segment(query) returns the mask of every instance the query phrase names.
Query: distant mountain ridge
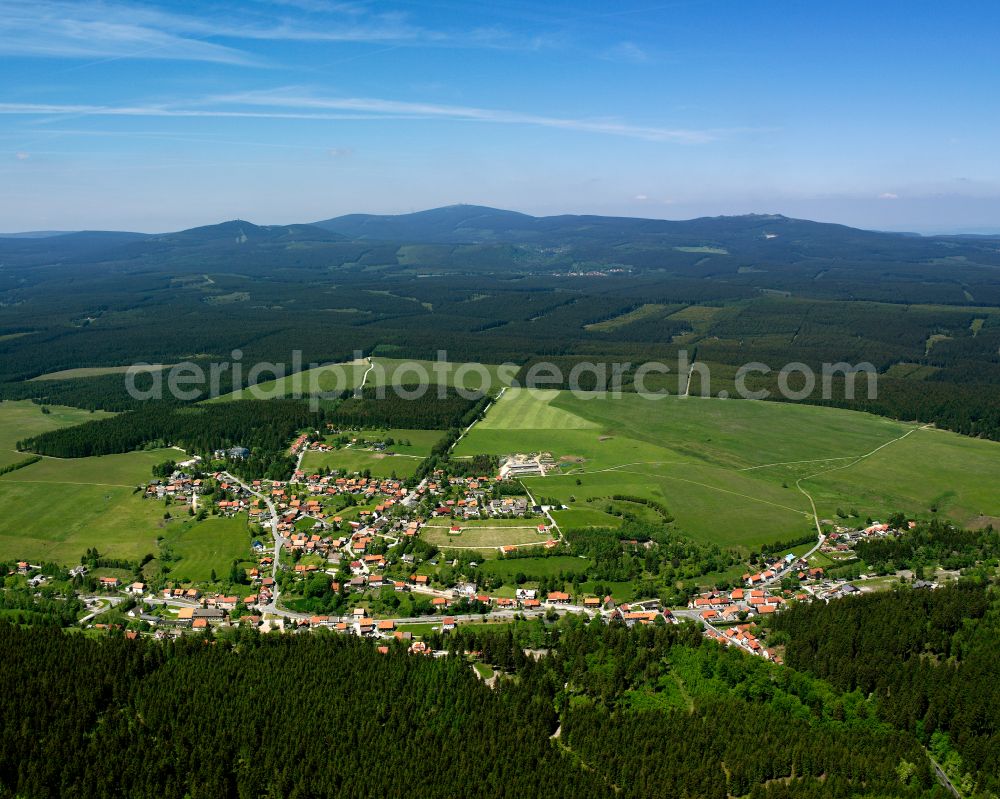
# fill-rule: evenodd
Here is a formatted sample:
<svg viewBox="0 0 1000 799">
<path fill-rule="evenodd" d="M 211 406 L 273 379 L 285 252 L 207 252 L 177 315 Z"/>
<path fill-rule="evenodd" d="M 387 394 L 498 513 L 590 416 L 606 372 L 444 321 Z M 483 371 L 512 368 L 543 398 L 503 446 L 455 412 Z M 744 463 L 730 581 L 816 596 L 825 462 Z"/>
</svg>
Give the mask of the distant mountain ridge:
<svg viewBox="0 0 1000 799">
<path fill-rule="evenodd" d="M 19 240 L 67 239 L 71 237 L 125 241 L 145 239 L 160 240 L 182 238 L 188 241 L 236 239 L 246 236 L 247 240 L 272 241 L 282 237 L 321 240 L 357 240 L 465 244 L 496 242 L 529 242 L 552 237 L 573 239 L 628 235 L 644 238 L 662 236 L 718 236 L 729 239 L 753 238 L 769 234 L 840 236 L 852 238 L 884 237 L 888 239 L 1000 239 L 1000 234 L 959 233 L 927 235 L 913 233 L 879 231 L 763 213 L 671 220 L 637 217 L 565 214 L 539 217 L 519 212 L 469 204 L 457 204 L 402 214 L 349 214 L 313 222 L 282 225 L 260 225 L 237 219 L 176 231 L 150 234 L 126 231 L 96 230 L 72 231 L 33 231 L 0 233 L 0 239 Z"/>
<path fill-rule="evenodd" d="M 492 241 L 510 241 L 525 242 L 553 236 L 572 238 L 602 237 L 627 234 L 643 237 L 714 234 L 732 236 L 763 235 L 762 228 L 780 228 L 798 233 L 824 231 L 897 237 L 907 235 L 860 230 L 837 224 L 794 219 L 778 214 L 756 214 L 694 218 L 689 220 L 666 220 L 646 218 L 591 215 L 559 215 L 538 217 L 516 212 L 475 205 L 453 205 L 440 208 L 398 215 L 353 214 L 315 222 L 315 226 L 339 233 L 352 239 L 420 241 L 430 243 L 480 243 Z"/>
<path fill-rule="evenodd" d="M 0 238 L 0 261 L 6 269 L 25 267 L 44 269 L 74 263 L 77 276 L 83 270 L 102 275 L 110 267 L 119 272 L 147 271 L 153 265 L 176 274 L 209 270 L 230 271 L 238 264 L 239 274 L 270 278 L 333 269 L 370 275 L 372 268 L 403 275 L 517 275 L 644 274 L 753 287 L 757 291 L 793 292 L 850 299 L 862 295 L 883 299 L 890 295 L 876 286 L 885 281 L 949 285 L 952 292 L 959 289 L 966 302 L 993 302 L 1000 280 L 1000 237 L 932 236 L 872 231 L 772 214 L 708 217 L 680 221 L 591 215 L 562 215 L 542 217 L 476 205 L 456 205 L 399 215 L 352 214 L 309 224 L 259 225 L 239 219 L 162 234 L 86 231 L 43 237 Z"/>
</svg>

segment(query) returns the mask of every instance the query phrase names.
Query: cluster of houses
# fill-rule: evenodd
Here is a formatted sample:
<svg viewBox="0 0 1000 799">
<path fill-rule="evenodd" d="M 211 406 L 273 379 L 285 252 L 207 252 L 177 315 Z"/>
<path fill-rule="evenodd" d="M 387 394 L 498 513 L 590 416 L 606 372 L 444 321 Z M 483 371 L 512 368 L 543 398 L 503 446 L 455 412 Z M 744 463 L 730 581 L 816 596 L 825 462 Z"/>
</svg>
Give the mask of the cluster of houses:
<svg viewBox="0 0 1000 799">
<path fill-rule="evenodd" d="M 758 616 L 765 616 L 776 613 L 787 605 L 787 601 L 784 597 L 772 594 L 760 588 L 736 588 L 729 592 L 706 592 L 688 602 L 688 608 L 697 611 L 704 624 L 704 636 L 728 646 L 736 646 L 751 654 L 780 663 L 780 658 L 772 650 L 768 650 L 753 633 L 751 625 L 743 622 Z M 808 594 L 800 593 L 794 597 L 801 602 L 810 598 Z"/>
<path fill-rule="evenodd" d="M 893 528 L 887 523 L 875 522 L 862 529 L 854 529 L 839 527 L 829 534 L 821 547 L 822 552 L 833 554 L 847 555 L 852 554 L 857 542 L 877 538 L 882 538 L 899 535 L 905 531 Z M 907 529 L 912 530 L 917 526 L 913 520 L 907 522 Z"/>
<path fill-rule="evenodd" d="M 293 474 L 291 482 L 304 486 L 311 494 L 331 496 L 347 494 L 369 501 L 377 496 L 386 497 L 386 501 L 391 504 L 405 497 L 407 493 L 401 480 L 386 478 L 368 478 L 360 476 L 348 477 L 341 477 L 334 475 L 307 474 L 299 468 Z M 280 482 L 276 482 L 271 485 L 272 496 L 276 501 L 284 497 L 286 485 Z M 256 481 L 253 488 L 259 490 Z"/>
<path fill-rule="evenodd" d="M 780 664 L 783 660 L 775 652 L 764 647 L 760 640 L 751 631 L 751 626 L 747 624 L 739 624 L 723 630 L 719 630 L 709 627 L 705 629 L 704 635 L 708 638 L 728 646 L 736 646 L 752 654 Z"/>
<path fill-rule="evenodd" d="M 244 460 L 250 456 L 250 450 L 242 446 L 234 446 L 227 449 L 218 449 L 213 452 L 213 457 L 217 459 L 223 459 Z"/>
<path fill-rule="evenodd" d="M 743 620 L 753 616 L 774 614 L 787 602 L 783 597 L 771 594 L 763 589 L 752 589 L 736 588 L 729 592 L 712 591 L 704 593 L 690 600 L 688 604 L 689 609 L 697 611 L 701 619 L 711 625 L 730 623 Z"/>
<path fill-rule="evenodd" d="M 439 469 L 427 484 L 417 489 L 417 497 L 421 499 L 447 496 L 447 499 L 439 499 L 431 514 L 436 517 L 445 516 L 461 519 L 490 518 L 513 518 L 542 513 L 542 507 L 529 504 L 527 496 L 512 496 L 492 497 L 492 487 L 503 480 L 502 476 L 450 477 L 446 478 Z"/>
<path fill-rule="evenodd" d="M 169 498 L 176 501 L 182 501 L 187 504 L 193 504 L 195 496 L 203 493 L 204 481 L 183 471 L 175 471 L 169 478 L 161 480 L 155 480 L 148 484 L 145 490 L 144 498 L 163 500 Z"/>
<path fill-rule="evenodd" d="M 811 568 L 806 560 L 801 558 L 796 559 L 794 555 L 790 554 L 766 564 L 764 569 L 755 573 L 745 573 L 742 578 L 746 586 L 752 588 L 768 584 L 786 577 L 794 577 L 801 582 L 812 580 L 823 579 L 823 568 Z"/>
</svg>

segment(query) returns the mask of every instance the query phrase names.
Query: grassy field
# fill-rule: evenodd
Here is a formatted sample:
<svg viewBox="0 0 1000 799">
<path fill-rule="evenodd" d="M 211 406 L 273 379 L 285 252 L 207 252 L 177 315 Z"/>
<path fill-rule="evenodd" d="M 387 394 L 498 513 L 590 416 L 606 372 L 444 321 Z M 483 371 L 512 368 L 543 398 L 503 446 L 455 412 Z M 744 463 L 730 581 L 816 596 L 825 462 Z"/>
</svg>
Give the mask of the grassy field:
<svg viewBox="0 0 1000 799">
<path fill-rule="evenodd" d="M 275 380 L 262 381 L 252 388 L 227 394 L 209 401 L 214 402 L 253 398 L 265 399 L 300 394 L 340 391 L 364 386 L 431 385 L 442 384 L 454 387 L 459 386 L 471 390 L 483 390 L 490 394 L 511 383 L 516 371 L 491 364 L 469 365 L 454 363 L 374 357 L 345 363 L 324 365 Z"/>
<path fill-rule="evenodd" d="M 592 563 L 589 559 L 565 555 L 546 557 L 533 557 L 491 560 L 481 565 L 480 569 L 483 573 L 502 578 L 506 581 L 512 581 L 515 575 L 522 573 L 530 579 L 537 579 L 547 577 L 557 576 L 562 573 L 568 576 L 585 573 Z"/>
<path fill-rule="evenodd" d="M 557 390 L 510 389 L 494 404 L 486 418 L 477 425 L 476 429 L 508 431 L 514 429 L 557 429 L 561 430 L 578 429 L 595 429 L 599 425 L 574 413 L 562 409 L 551 404 L 560 394 Z"/>
<path fill-rule="evenodd" d="M 43 413 L 40 406 L 28 400 L 20 401 L 0 401 L 0 467 L 15 463 L 29 457 L 32 453 L 22 453 L 15 450 L 16 442 L 27 437 L 63 427 L 70 426 L 113 415 L 102 411 L 92 412 L 80 409 L 61 406 L 45 406 L 50 413 Z"/>
<path fill-rule="evenodd" d="M 149 479 L 152 465 L 178 455 L 177 450 L 160 450 L 82 459 L 47 459 L 0 477 L 0 559 L 23 558 L 49 560 L 68 564 L 76 563 L 87 548 L 96 546 L 103 555 L 134 559 L 156 552 L 156 538 L 180 522 L 163 520 L 164 505 L 144 500 L 133 492 L 136 485 Z"/>
<path fill-rule="evenodd" d="M 123 366 L 99 367 L 85 367 L 62 370 L 41 375 L 31 379 L 35 381 L 58 380 L 91 377 L 113 374 L 123 374 L 133 368 L 137 372 L 153 372 L 168 368 L 173 365 L 152 364 L 145 366 L 134 366 L 129 365 Z"/>
<path fill-rule="evenodd" d="M 535 530 L 540 523 L 548 525 L 548 521 L 542 517 L 531 519 L 514 517 L 510 518 L 498 517 L 494 518 L 468 519 L 459 521 L 443 520 L 439 518 L 429 520 L 423 527 L 449 529 L 453 525 L 457 524 L 464 529 L 485 528 L 523 528 Z"/>
<path fill-rule="evenodd" d="M 643 304 L 636 309 L 603 321 L 584 325 L 584 329 L 596 331 L 607 331 L 614 330 L 640 320 L 656 316 L 667 310 L 668 306 L 660 304 Z"/>
<path fill-rule="evenodd" d="M 468 364 L 422 360 L 413 360 L 376 357 L 373 361 L 374 368 L 369 378 L 372 385 L 413 385 L 426 383 L 459 387 L 471 390 L 482 390 L 487 393 L 494 393 L 504 386 L 509 386 L 517 371 L 492 364 Z"/>
<path fill-rule="evenodd" d="M 560 500 L 571 508 L 556 515 L 563 526 L 621 524 L 602 510 L 614 494 L 643 496 L 666 504 L 679 529 L 699 539 L 727 545 L 751 547 L 808 533 L 814 524 L 808 497 L 796 488 L 797 479 L 814 496 L 820 518 L 833 518 L 838 508 L 858 510 L 861 516 L 883 517 L 895 509 L 920 517 L 936 511 L 960 523 L 1000 517 L 1000 496 L 994 488 L 1000 469 L 1000 445 L 856 412 L 787 403 L 669 397 L 654 401 L 629 394 L 620 398 L 577 398 L 566 392 L 510 390 L 459 444 L 455 454 L 549 451 L 562 462 L 558 474 L 523 481 L 534 495 Z"/>
<path fill-rule="evenodd" d="M 392 428 L 366 430 L 356 433 L 356 437 L 369 442 L 393 440 L 393 444 L 387 447 L 386 452 L 424 457 L 429 455 L 434 445 L 438 443 L 445 435 L 444 431 L 437 430 Z"/>
<path fill-rule="evenodd" d="M 208 582 L 214 569 L 219 580 L 228 579 L 232 562 L 236 560 L 251 564 L 250 540 L 246 516 L 241 514 L 233 517 L 210 517 L 202 521 L 189 521 L 172 526 L 166 534 L 164 542 L 178 559 L 170 564 L 171 568 L 169 579 L 180 582 Z"/>
<path fill-rule="evenodd" d="M 502 546 L 541 545 L 549 538 L 549 534 L 539 534 L 535 526 L 529 526 L 527 522 L 521 521 L 521 526 L 486 525 L 463 527 L 460 534 L 453 535 L 449 532 L 450 526 L 426 527 L 422 528 L 420 535 L 427 542 L 443 548 L 472 548 L 481 549 L 498 548 Z"/>
<path fill-rule="evenodd" d="M 373 477 L 390 477 L 394 474 L 400 478 L 405 478 L 413 475 L 422 459 L 416 456 L 404 455 L 393 455 L 353 447 L 327 452 L 308 452 L 303 456 L 302 467 L 307 474 L 326 467 L 332 470 L 343 469 L 349 473 L 369 471 Z"/>
<path fill-rule="evenodd" d="M 251 388 L 223 395 L 206 402 L 220 402 L 244 399 L 266 399 L 287 396 L 295 394 L 306 395 L 311 393 L 332 392 L 355 388 L 360 385 L 369 365 L 365 358 L 345 363 L 327 364 L 280 378 L 261 381 Z"/>
<path fill-rule="evenodd" d="M 324 468 L 335 469 L 344 469 L 349 472 L 362 472 L 368 469 L 374 477 L 390 477 L 394 473 L 401 478 L 412 476 L 423 458 L 430 454 L 433 447 L 444 435 L 443 431 L 406 429 L 365 430 L 357 434 L 358 438 L 370 442 L 393 439 L 394 443 L 383 452 L 376 452 L 370 449 L 354 446 L 328 452 L 307 452 L 302 460 L 303 469 L 308 473 Z"/>
</svg>

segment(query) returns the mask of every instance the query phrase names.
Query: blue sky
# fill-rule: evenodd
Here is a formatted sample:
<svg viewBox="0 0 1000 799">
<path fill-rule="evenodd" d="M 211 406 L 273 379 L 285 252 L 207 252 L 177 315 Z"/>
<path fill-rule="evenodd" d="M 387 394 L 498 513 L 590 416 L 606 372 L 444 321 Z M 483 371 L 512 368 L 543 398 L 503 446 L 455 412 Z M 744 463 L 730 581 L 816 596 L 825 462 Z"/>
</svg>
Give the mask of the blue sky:
<svg viewBox="0 0 1000 799">
<path fill-rule="evenodd" d="M 228 3 L 0 0 L 0 230 L 101 228 L 163 231 L 239 217 L 260 223 L 311 221 L 351 212 L 397 213 L 465 201 L 541 214 L 575 212 L 673 218 L 753 212 L 779 213 L 874 228 L 932 231 L 1000 231 L 1000 4 L 993 2 L 713 2 L 564 2 L 367 2 L 312 0 Z"/>
</svg>

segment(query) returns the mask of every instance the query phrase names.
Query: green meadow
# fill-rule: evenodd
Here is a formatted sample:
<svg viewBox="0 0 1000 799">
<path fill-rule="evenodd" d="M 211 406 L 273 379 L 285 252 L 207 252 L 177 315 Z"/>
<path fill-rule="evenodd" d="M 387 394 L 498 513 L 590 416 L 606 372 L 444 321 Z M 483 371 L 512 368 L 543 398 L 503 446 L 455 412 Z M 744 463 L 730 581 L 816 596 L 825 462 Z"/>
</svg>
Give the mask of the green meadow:
<svg viewBox="0 0 1000 799">
<path fill-rule="evenodd" d="M 152 465 L 178 456 L 178 450 L 153 450 L 94 458 L 66 459 L 46 458 L 25 468 L 0 476 L 0 559 L 23 558 L 54 561 L 69 564 L 76 563 L 88 547 L 96 547 L 105 555 L 133 559 L 156 552 L 156 539 L 177 522 L 164 520 L 164 504 L 144 500 L 133 489 L 150 478 Z"/>
<path fill-rule="evenodd" d="M 518 520 L 520 525 L 491 524 L 485 521 L 479 525 L 469 526 L 468 523 L 456 522 L 462 529 L 459 534 L 450 534 L 450 526 L 424 526 L 421 530 L 421 538 L 429 543 L 442 548 L 459 548 L 494 549 L 504 546 L 534 546 L 543 544 L 551 535 L 538 533 L 536 526 L 525 520 Z"/>
<path fill-rule="evenodd" d="M 343 469 L 349 474 L 369 471 L 373 477 L 390 477 L 394 475 L 400 478 L 412 477 L 423 458 L 417 456 L 382 453 L 360 448 L 351 447 L 326 452 L 308 452 L 303 456 L 302 468 L 307 474 L 314 473 L 321 469 L 327 468 L 331 470 Z"/>
<path fill-rule="evenodd" d="M 344 363 L 326 364 L 275 379 L 261 380 L 252 387 L 223 395 L 206 402 L 221 402 L 244 399 L 268 399 L 296 395 L 307 395 L 313 393 L 342 391 L 355 388 L 360 385 L 369 367 L 366 358 Z"/>
<path fill-rule="evenodd" d="M 555 473 L 523 481 L 536 497 L 558 500 L 571 508 L 555 515 L 562 527 L 620 525 L 620 518 L 604 513 L 613 495 L 641 496 L 665 504 L 680 530 L 698 539 L 724 545 L 750 547 L 806 534 L 815 527 L 808 496 L 797 488 L 796 481 L 814 498 L 820 518 L 834 518 L 839 509 L 877 518 L 897 509 L 922 518 L 936 512 L 959 523 L 984 523 L 1000 515 L 1000 494 L 994 489 L 1000 475 L 1000 445 L 857 412 L 788 403 L 673 397 L 651 400 L 631 394 L 619 398 L 575 397 L 568 392 L 509 389 L 484 419 L 455 447 L 458 455 L 550 451 L 559 465 Z"/>
<path fill-rule="evenodd" d="M 517 574 L 522 573 L 530 579 L 536 580 L 542 578 L 556 576 L 562 573 L 568 576 L 575 574 L 585 574 L 588 568 L 594 564 L 589 559 L 565 555 L 546 557 L 503 558 L 488 561 L 480 566 L 480 570 L 485 574 L 499 577 L 510 583 Z"/>
<path fill-rule="evenodd" d="M 151 364 L 142 366 L 134 365 L 102 367 L 80 367 L 52 372 L 35 377 L 31 381 L 62 380 L 101 376 L 111 374 L 123 374 L 131 370 L 135 373 L 146 372 L 156 372 L 171 366 L 163 364 Z"/>
<path fill-rule="evenodd" d="M 19 401 L 0 401 L 0 468 L 24 460 L 32 454 L 16 451 L 16 441 L 63 427 L 69 426 L 113 415 L 102 411 L 92 412 L 80 409 L 61 406 L 45 406 L 49 413 L 43 413 L 42 406 L 27 400 Z"/>
<path fill-rule="evenodd" d="M 208 402 L 229 401 L 239 399 L 263 399 L 323 392 L 335 392 L 359 387 L 384 386 L 442 385 L 492 393 L 511 383 L 517 369 L 490 364 L 470 364 L 379 357 L 345 363 L 327 364 L 276 379 L 262 380 L 252 387 L 218 397 Z"/>
<path fill-rule="evenodd" d="M 164 544 L 176 559 L 170 563 L 169 580 L 182 583 L 210 581 L 214 569 L 218 580 L 228 580 L 233 560 L 239 561 L 246 567 L 253 563 L 246 515 L 240 514 L 232 517 L 210 517 L 200 521 L 187 521 L 171 526 L 164 536 Z"/>
<path fill-rule="evenodd" d="M 444 435 L 443 431 L 431 430 L 401 429 L 388 429 L 366 430 L 356 434 L 358 444 L 327 452 L 309 451 L 302 458 L 302 469 L 309 474 L 324 468 L 333 470 L 344 469 L 349 473 L 369 471 L 375 477 L 389 477 L 394 474 L 401 478 L 412 476 L 423 458 L 429 455 L 433 447 Z M 379 441 L 385 442 L 391 439 L 393 443 L 380 453 L 370 449 L 368 445 Z M 326 440 L 331 441 L 337 436 L 328 436 Z"/>
</svg>

